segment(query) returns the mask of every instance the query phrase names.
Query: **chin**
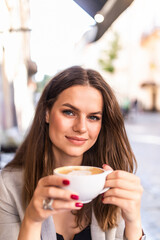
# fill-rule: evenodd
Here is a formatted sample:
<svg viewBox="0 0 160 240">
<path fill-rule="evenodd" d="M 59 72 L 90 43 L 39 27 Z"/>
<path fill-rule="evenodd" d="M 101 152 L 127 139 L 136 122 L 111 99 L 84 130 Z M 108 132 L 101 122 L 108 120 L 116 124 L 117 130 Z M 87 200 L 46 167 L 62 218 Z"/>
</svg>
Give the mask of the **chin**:
<svg viewBox="0 0 160 240">
<path fill-rule="evenodd" d="M 74 154 L 70 153 L 69 152 L 68 156 L 73 157 L 79 157 L 83 155 L 83 153 L 79 154 L 76 154 L 72 153 Z"/>
<path fill-rule="evenodd" d="M 66 152 L 67 155 L 73 157 L 79 157 L 83 155 L 84 153 L 84 151 L 70 151 Z"/>
</svg>

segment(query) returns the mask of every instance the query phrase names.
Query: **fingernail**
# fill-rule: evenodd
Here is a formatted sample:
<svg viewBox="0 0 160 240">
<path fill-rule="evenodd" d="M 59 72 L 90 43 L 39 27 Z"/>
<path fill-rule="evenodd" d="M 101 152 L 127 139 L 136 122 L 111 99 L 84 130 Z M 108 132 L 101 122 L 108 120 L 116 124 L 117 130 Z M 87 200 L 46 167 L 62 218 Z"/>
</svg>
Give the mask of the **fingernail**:
<svg viewBox="0 0 160 240">
<path fill-rule="evenodd" d="M 83 203 L 75 203 L 75 206 L 78 207 L 83 207 Z"/>
<path fill-rule="evenodd" d="M 111 166 L 107 164 L 103 164 L 102 167 L 103 168 L 107 167 L 109 171 L 110 170 L 114 170 L 110 167 Z"/>
<path fill-rule="evenodd" d="M 72 194 L 70 197 L 72 198 L 70 199 L 77 200 L 79 199 L 79 196 L 77 195 Z"/>
<path fill-rule="evenodd" d="M 65 185 L 69 185 L 70 183 L 70 181 L 66 179 L 64 180 L 63 181 L 64 186 Z"/>
<path fill-rule="evenodd" d="M 102 167 L 109 166 L 108 164 L 103 164 Z"/>
</svg>

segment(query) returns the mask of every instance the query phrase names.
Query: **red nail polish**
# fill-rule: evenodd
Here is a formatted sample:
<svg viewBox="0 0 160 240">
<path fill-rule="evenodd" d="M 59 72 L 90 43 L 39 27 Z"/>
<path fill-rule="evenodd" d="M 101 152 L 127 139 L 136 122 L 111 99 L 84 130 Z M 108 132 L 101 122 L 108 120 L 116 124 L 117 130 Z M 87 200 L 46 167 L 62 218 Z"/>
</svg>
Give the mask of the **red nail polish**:
<svg viewBox="0 0 160 240">
<path fill-rule="evenodd" d="M 108 164 L 105 163 L 101 166 L 106 166 Z"/>
<path fill-rule="evenodd" d="M 76 205 L 74 206 L 79 207 L 83 207 L 83 203 L 78 203 L 80 202 L 74 204 Z"/>
<path fill-rule="evenodd" d="M 71 197 L 71 199 L 76 200 L 80 199 L 79 198 L 79 196 L 77 195 L 72 194 Z"/>
<path fill-rule="evenodd" d="M 70 181 L 66 179 L 64 180 L 63 181 L 64 186 L 65 185 L 69 185 L 70 183 Z"/>
<path fill-rule="evenodd" d="M 102 167 L 109 166 L 108 164 L 103 164 Z"/>
</svg>

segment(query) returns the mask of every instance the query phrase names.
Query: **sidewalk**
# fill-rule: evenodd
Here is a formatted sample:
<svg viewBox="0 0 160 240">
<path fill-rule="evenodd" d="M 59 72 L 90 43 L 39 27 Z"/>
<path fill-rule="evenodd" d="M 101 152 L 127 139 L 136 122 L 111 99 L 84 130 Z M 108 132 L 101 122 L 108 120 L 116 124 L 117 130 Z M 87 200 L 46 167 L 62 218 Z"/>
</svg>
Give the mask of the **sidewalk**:
<svg viewBox="0 0 160 240">
<path fill-rule="evenodd" d="M 142 201 L 141 213 L 142 217 L 142 222 L 144 230 L 147 235 L 147 239 L 152 240 L 160 240 L 160 113 L 138 113 L 134 117 L 134 115 L 125 120 L 126 130 L 133 150 L 137 159 L 138 164 L 138 168 L 137 175 L 141 178 L 141 182 L 143 186 L 144 190 Z"/>
</svg>

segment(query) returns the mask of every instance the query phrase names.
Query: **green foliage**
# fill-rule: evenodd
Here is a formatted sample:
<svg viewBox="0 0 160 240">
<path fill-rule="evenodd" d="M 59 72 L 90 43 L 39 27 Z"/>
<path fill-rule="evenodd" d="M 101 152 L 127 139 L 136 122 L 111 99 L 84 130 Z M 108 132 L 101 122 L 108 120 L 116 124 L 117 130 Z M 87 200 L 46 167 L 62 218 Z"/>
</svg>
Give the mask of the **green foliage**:
<svg viewBox="0 0 160 240">
<path fill-rule="evenodd" d="M 119 43 L 119 37 L 118 33 L 115 32 L 113 35 L 113 40 L 109 42 L 109 44 L 108 49 L 103 51 L 103 58 L 99 59 L 98 61 L 100 65 L 103 70 L 108 72 L 110 73 L 114 73 L 115 71 L 114 61 L 118 58 L 118 51 L 121 49 Z"/>
<path fill-rule="evenodd" d="M 51 78 L 52 77 L 48 75 L 44 75 L 43 79 L 41 80 L 43 81 L 37 82 L 37 87 L 36 92 L 40 92 L 41 93 L 46 85 L 49 81 Z"/>
</svg>

